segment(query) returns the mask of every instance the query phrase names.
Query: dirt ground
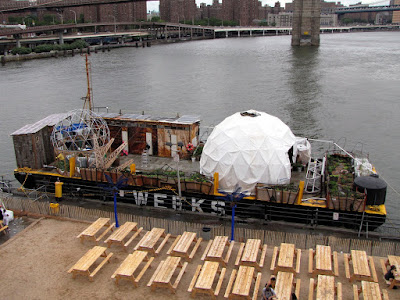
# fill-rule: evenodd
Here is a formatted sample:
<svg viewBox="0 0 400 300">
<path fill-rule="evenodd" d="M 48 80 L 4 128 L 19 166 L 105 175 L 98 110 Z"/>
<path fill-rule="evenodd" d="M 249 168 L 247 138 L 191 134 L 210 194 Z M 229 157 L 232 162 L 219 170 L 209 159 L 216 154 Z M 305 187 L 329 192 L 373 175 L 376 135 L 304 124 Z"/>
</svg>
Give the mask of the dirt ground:
<svg viewBox="0 0 400 300">
<path fill-rule="evenodd" d="M 79 259 L 89 249 L 95 245 L 90 241 L 81 242 L 75 237 L 87 227 L 88 223 L 65 220 L 41 219 L 32 223 L 29 227 L 22 231 L 0 246 L 0 256 L 1 266 L 0 285 L 2 289 L 0 299 L 146 299 L 189 299 L 190 295 L 187 290 L 198 264 L 202 263 L 200 258 L 207 244 L 203 241 L 193 260 L 188 266 L 175 295 L 166 289 L 158 289 L 151 291 L 147 284 L 160 261 L 166 258 L 166 253 L 173 241 L 171 238 L 140 281 L 139 287 L 135 288 L 131 282 L 124 280 L 120 280 L 120 285 L 116 286 L 111 276 L 128 254 L 121 247 L 114 245 L 107 251 L 115 253 L 108 263 L 95 275 L 93 283 L 86 277 L 82 276 L 72 279 L 72 275 L 67 272 Z M 310 276 L 308 274 L 308 252 L 303 250 L 301 260 L 301 272 L 295 277 L 301 279 L 300 299 L 308 299 L 308 293 Z M 343 255 L 339 253 L 339 266 L 340 276 L 335 280 L 343 283 L 343 299 L 353 299 L 352 285 L 345 277 L 345 272 L 343 262 Z M 218 299 L 223 299 L 230 275 L 234 267 L 234 263 L 240 244 L 235 244 L 227 269 Z M 265 265 L 262 271 L 262 279 L 261 286 L 268 281 L 271 274 L 269 269 L 271 262 L 273 247 L 269 245 L 267 253 Z M 386 287 L 383 280 L 378 257 L 375 257 L 375 264 L 381 289 Z M 400 299 L 400 290 L 389 290 L 390 299 Z M 140 238 L 136 238 L 127 249 L 131 252 Z M 197 294 L 196 299 L 209 299 L 209 297 Z M 256 298 L 261 299 L 261 291 Z"/>
</svg>

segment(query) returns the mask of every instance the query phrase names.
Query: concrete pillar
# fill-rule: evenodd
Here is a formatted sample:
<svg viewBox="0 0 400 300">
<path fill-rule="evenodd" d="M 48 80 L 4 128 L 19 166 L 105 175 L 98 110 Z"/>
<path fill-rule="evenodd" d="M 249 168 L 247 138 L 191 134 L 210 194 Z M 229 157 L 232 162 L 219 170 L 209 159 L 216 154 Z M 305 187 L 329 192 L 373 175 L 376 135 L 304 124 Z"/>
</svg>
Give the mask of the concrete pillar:
<svg viewBox="0 0 400 300">
<path fill-rule="evenodd" d="M 17 34 L 13 35 L 13 36 L 16 41 L 16 47 L 19 48 L 21 47 L 21 41 L 20 43 L 21 36 L 20 34 Z"/>
<path fill-rule="evenodd" d="M 254 31 L 250 30 L 250 36 L 252 36 L 252 32 Z"/>
<path fill-rule="evenodd" d="M 295 0 L 294 3 L 293 24 L 292 31 L 292 46 L 318 46 L 320 42 L 320 15 L 321 11 L 320 6 L 320 0 Z"/>
<path fill-rule="evenodd" d="M 63 33 L 61 30 L 59 33 L 59 43 L 60 45 L 64 44 Z"/>
<path fill-rule="evenodd" d="M 238 30 L 238 37 L 240 37 L 240 30 Z"/>
<path fill-rule="evenodd" d="M 226 33 L 226 38 L 228 38 L 229 37 L 228 32 L 229 31 L 224 32 Z"/>
</svg>

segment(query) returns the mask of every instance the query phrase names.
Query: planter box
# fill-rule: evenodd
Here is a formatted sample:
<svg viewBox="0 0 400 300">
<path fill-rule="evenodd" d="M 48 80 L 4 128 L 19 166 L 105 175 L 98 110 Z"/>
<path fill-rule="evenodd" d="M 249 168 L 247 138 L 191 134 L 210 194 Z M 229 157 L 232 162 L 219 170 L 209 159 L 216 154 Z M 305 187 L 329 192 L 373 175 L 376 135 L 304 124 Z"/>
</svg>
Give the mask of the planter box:
<svg viewBox="0 0 400 300">
<path fill-rule="evenodd" d="M 143 181 L 143 185 L 146 186 L 155 187 L 159 187 L 159 182 L 160 180 L 158 178 L 154 177 L 150 177 L 142 176 Z"/>
<path fill-rule="evenodd" d="M 209 195 L 213 193 L 213 183 L 207 182 L 202 182 L 201 185 L 201 193 Z"/>
<path fill-rule="evenodd" d="M 287 204 L 295 204 L 298 195 L 298 191 L 283 191 L 282 194 L 282 203 Z"/>
</svg>

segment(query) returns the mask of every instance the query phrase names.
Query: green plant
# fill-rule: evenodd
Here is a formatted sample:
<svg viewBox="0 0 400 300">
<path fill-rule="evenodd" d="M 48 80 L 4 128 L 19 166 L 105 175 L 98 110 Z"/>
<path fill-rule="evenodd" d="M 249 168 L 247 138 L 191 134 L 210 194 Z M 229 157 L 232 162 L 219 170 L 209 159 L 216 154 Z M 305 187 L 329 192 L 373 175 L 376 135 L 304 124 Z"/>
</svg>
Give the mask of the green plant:
<svg viewBox="0 0 400 300">
<path fill-rule="evenodd" d="M 200 182 L 205 182 L 209 181 L 207 179 L 204 175 L 202 175 L 198 172 L 195 172 L 191 173 L 189 178 L 187 178 L 191 181 Z"/>
<path fill-rule="evenodd" d="M 33 51 L 29 48 L 25 47 L 20 47 L 16 48 L 13 48 L 11 51 L 12 54 L 14 55 L 18 54 L 21 55 L 25 54 L 29 54 Z"/>
<path fill-rule="evenodd" d="M 192 155 L 192 156 L 197 157 L 201 156 L 204 146 L 204 144 L 199 144 L 194 151 Z"/>
</svg>

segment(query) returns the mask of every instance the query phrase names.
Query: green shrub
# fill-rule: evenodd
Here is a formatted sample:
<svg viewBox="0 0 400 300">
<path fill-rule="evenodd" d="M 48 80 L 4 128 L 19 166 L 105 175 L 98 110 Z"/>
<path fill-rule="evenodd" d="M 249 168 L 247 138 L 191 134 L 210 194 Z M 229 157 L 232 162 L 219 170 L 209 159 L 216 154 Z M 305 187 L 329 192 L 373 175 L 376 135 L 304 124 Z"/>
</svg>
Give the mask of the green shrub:
<svg viewBox="0 0 400 300">
<path fill-rule="evenodd" d="M 18 54 L 20 55 L 25 54 L 29 54 L 33 51 L 29 48 L 25 47 L 19 47 L 17 48 L 13 48 L 11 52 L 14 55 Z"/>
<path fill-rule="evenodd" d="M 48 44 L 43 44 L 38 46 L 32 50 L 36 53 L 50 52 L 51 51 L 54 49 L 54 45 Z"/>
</svg>

